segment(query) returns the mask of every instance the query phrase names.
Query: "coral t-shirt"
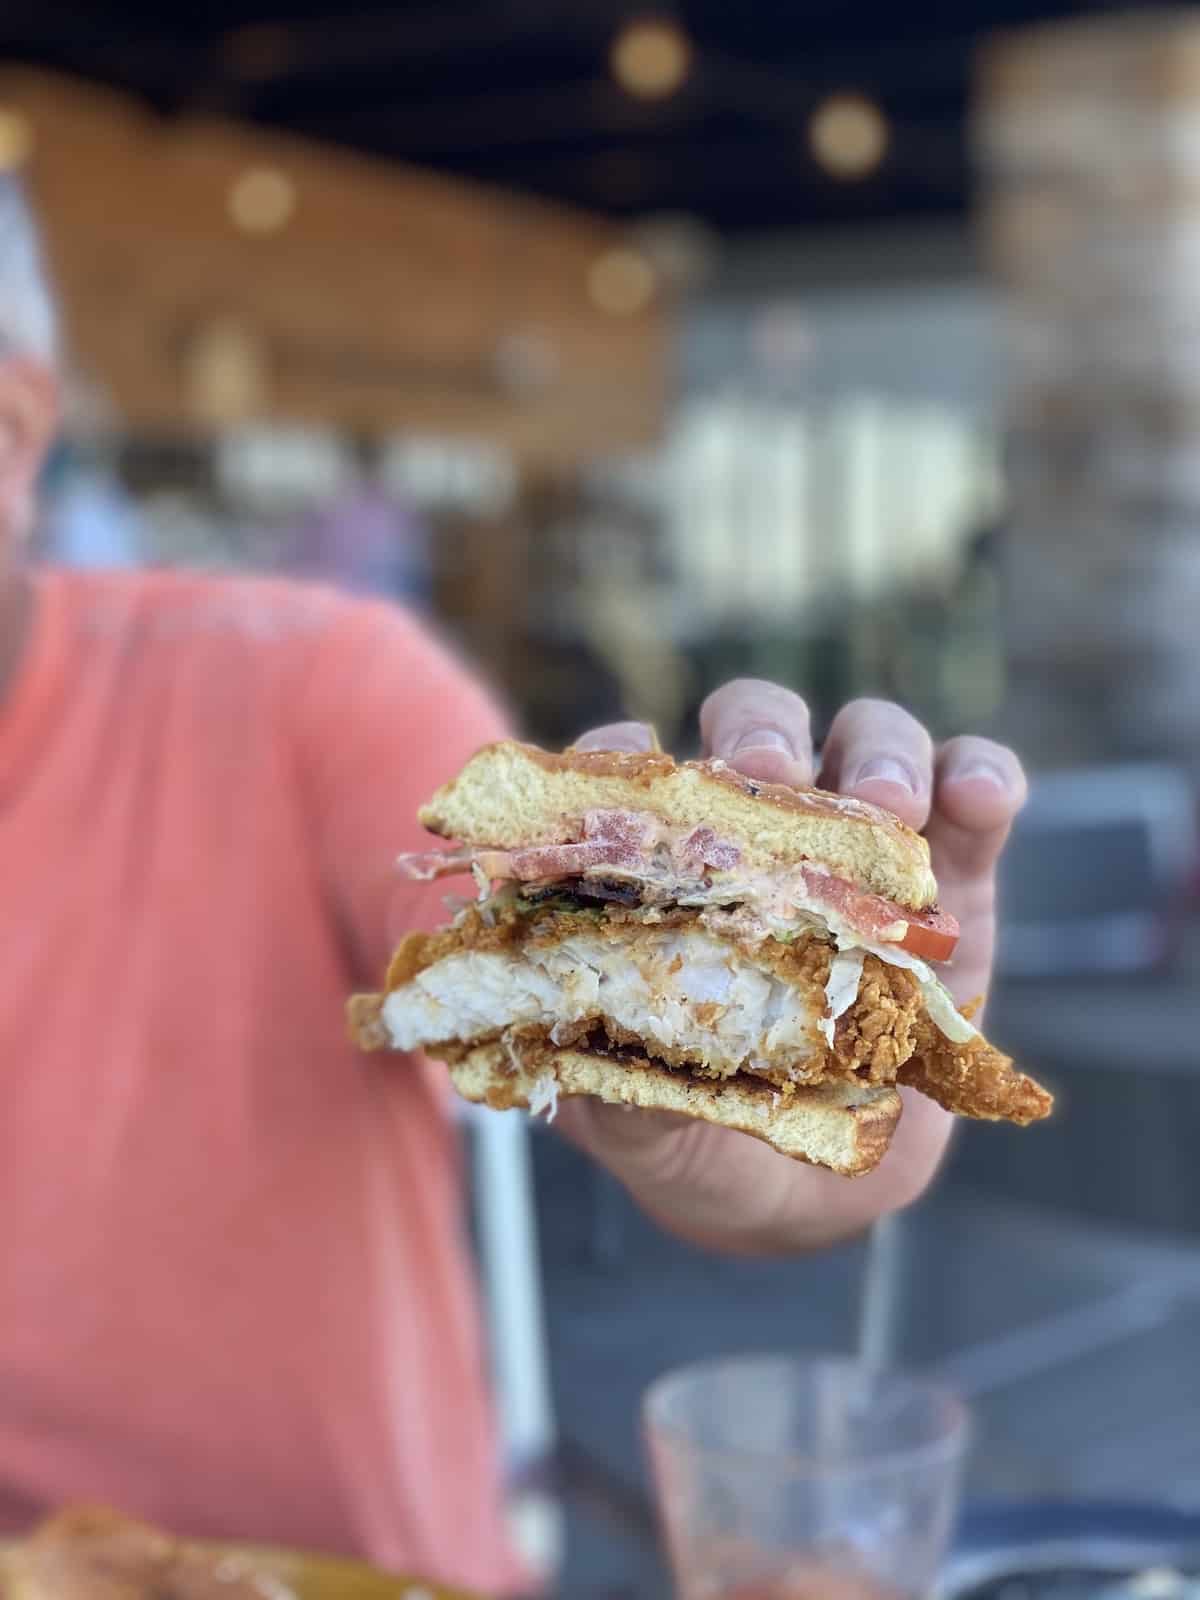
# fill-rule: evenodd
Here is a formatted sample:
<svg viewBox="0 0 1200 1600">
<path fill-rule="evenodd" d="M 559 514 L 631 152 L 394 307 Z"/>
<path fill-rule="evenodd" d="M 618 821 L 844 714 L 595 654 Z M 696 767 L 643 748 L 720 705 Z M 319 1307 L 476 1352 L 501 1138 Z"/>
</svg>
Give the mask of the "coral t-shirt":
<svg viewBox="0 0 1200 1600">
<path fill-rule="evenodd" d="M 242 1537 L 361 1554 L 406 1572 L 499 1593 L 518 1579 L 503 1527 L 497 1454 L 462 1212 L 462 1173 L 439 1070 L 413 1058 L 360 1056 L 347 1042 L 342 1011 L 349 991 L 379 982 L 395 926 L 393 856 L 420 843 L 415 807 L 501 726 L 494 704 L 416 622 L 389 607 L 298 586 L 157 574 L 89 575 L 40 573 L 31 640 L 0 717 L 0 1520 L 16 1528 L 63 1501 L 102 1501 L 193 1535 Z M 431 922 L 437 902 L 423 890 L 409 915 Z"/>
</svg>

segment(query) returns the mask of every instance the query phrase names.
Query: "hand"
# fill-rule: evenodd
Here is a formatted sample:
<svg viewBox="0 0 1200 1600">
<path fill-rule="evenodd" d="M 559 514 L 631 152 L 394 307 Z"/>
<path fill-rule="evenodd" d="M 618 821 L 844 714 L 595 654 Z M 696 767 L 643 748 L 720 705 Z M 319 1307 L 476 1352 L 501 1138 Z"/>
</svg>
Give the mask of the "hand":
<svg viewBox="0 0 1200 1600">
<path fill-rule="evenodd" d="M 949 981 L 961 1004 L 986 993 L 994 950 L 995 867 L 1027 788 L 1020 764 L 1012 751 L 979 737 L 956 738 L 936 749 L 925 729 L 901 707 L 874 700 L 855 701 L 836 716 L 816 772 L 807 706 L 796 694 L 769 683 L 745 680 L 728 684 L 708 698 L 699 718 L 705 754 L 721 758 L 749 777 L 798 785 L 811 783 L 881 805 L 927 836 L 943 906 L 958 918 L 962 933 Z M 881 1216 L 914 1201 L 933 1177 L 949 1139 L 952 1118 L 924 1097 L 903 1089 L 905 1111 L 889 1152 L 874 1173 L 853 1181 L 785 1159 L 759 1141 L 720 1127 L 657 1113 L 633 1112 L 585 1099 L 564 1102 L 558 1119 L 565 1133 L 618 1176 L 650 1216 L 690 1242 L 748 1253 L 773 1253 L 821 1246 L 855 1234 Z M 581 748 L 645 750 L 653 743 L 648 728 L 628 722 L 596 730 L 577 742 Z"/>
</svg>

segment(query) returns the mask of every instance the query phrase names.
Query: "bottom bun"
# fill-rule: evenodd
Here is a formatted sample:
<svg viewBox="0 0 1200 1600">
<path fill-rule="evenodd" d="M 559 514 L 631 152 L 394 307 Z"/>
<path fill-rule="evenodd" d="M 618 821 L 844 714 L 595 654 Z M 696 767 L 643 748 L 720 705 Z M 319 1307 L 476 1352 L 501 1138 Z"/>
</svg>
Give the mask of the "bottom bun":
<svg viewBox="0 0 1200 1600">
<path fill-rule="evenodd" d="M 901 1098 L 896 1090 L 836 1080 L 796 1090 L 786 1099 L 769 1084 L 744 1076 L 721 1080 L 704 1079 L 633 1055 L 613 1056 L 568 1048 L 540 1050 L 534 1062 L 516 1065 L 502 1042 L 476 1046 L 448 1068 L 456 1089 L 463 1098 L 498 1109 L 551 1109 L 558 1097 L 592 1096 L 608 1103 L 677 1113 L 756 1136 L 783 1155 L 848 1176 L 862 1176 L 875 1168 L 886 1151 L 901 1114 Z"/>
</svg>

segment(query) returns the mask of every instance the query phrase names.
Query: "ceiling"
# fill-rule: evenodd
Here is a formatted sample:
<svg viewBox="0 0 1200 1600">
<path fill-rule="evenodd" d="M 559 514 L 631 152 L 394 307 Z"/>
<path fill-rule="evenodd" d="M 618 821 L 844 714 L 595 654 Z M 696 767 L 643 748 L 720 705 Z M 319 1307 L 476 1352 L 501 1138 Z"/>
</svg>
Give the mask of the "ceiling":
<svg viewBox="0 0 1200 1600">
<path fill-rule="evenodd" d="M 162 112 L 219 111 L 367 152 L 552 197 L 622 218 L 684 212 L 727 231 L 958 214 L 969 195 L 964 126 L 973 51 L 986 32 L 1034 20 L 1139 7 L 1058 0 L 679 0 L 669 8 L 695 45 L 694 66 L 682 90 L 663 101 L 637 100 L 619 88 L 608 72 L 609 48 L 623 21 L 661 7 L 635 0 L 431 0 L 387 5 L 358 0 L 340 12 L 333 0 L 211 0 L 190 10 L 152 0 L 0 0 L 0 56 L 65 69 L 133 91 Z M 869 179 L 845 183 L 829 178 L 810 154 L 805 130 L 813 110 L 831 91 L 860 90 L 883 106 L 892 130 L 887 159 Z"/>
</svg>

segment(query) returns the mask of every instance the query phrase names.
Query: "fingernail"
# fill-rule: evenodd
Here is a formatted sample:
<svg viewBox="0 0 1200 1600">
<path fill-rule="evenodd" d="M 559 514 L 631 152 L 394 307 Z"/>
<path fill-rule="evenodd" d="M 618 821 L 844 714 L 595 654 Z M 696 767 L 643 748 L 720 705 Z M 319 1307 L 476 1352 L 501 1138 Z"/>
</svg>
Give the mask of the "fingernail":
<svg viewBox="0 0 1200 1600">
<path fill-rule="evenodd" d="M 895 757 L 877 757 L 865 763 L 857 772 L 848 786 L 853 788 L 867 781 L 884 781 L 903 788 L 914 794 L 917 792 L 917 782 L 914 772 L 906 763 Z"/>
<path fill-rule="evenodd" d="M 660 748 L 655 731 L 645 724 L 631 722 L 611 725 L 588 733 L 581 737 L 571 748 L 577 751 L 618 751 L 638 753 L 656 751 Z"/>
<path fill-rule="evenodd" d="M 752 751 L 765 750 L 784 753 L 791 759 L 795 759 L 795 750 L 790 740 L 778 729 L 766 727 L 749 730 L 741 735 L 730 752 L 731 756 L 744 755 Z"/>
<path fill-rule="evenodd" d="M 993 763 L 981 759 L 969 763 L 953 774 L 955 780 L 969 780 L 985 782 L 1003 790 L 1008 789 L 1008 780 L 1002 769 Z"/>
</svg>

